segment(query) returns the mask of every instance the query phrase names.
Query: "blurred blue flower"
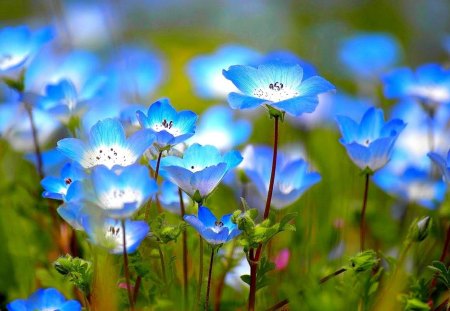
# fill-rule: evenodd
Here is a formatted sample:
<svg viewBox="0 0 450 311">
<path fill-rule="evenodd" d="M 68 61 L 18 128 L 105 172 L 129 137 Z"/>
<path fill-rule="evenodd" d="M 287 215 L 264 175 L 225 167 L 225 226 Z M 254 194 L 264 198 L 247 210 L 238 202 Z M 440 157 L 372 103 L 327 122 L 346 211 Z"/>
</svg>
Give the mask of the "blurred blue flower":
<svg viewBox="0 0 450 311">
<path fill-rule="evenodd" d="M 198 210 L 198 217 L 191 215 L 185 215 L 184 220 L 197 230 L 199 233 L 209 244 L 216 245 L 222 244 L 232 239 L 241 233 L 236 224 L 231 221 L 231 214 L 224 215 L 219 222 L 217 219 L 207 207 L 200 206 Z"/>
<path fill-rule="evenodd" d="M 60 175 L 63 166 L 67 163 L 68 159 L 60 152 L 55 148 L 54 149 L 50 149 L 42 152 L 41 154 L 42 158 L 44 175 L 46 176 L 55 175 Z M 32 152 L 25 155 L 25 159 L 31 162 L 34 166 L 38 167 L 36 153 Z"/>
<path fill-rule="evenodd" d="M 377 79 L 380 75 L 384 73 L 397 63 L 400 57 L 400 46 L 397 40 L 392 35 L 385 33 L 361 33 L 343 40 L 341 43 L 339 51 L 339 58 L 347 70 L 357 78 L 368 79 Z"/>
<path fill-rule="evenodd" d="M 449 151 L 446 158 L 435 152 L 432 152 L 428 153 L 428 156 L 432 161 L 439 169 L 445 181 L 445 182 L 450 183 L 450 167 L 449 163 L 450 157 L 450 151 Z"/>
<path fill-rule="evenodd" d="M 208 55 L 202 55 L 195 58 L 190 61 L 187 67 L 187 71 L 197 93 L 200 97 L 207 98 L 225 98 L 231 92 L 237 90 L 235 86 L 229 81 L 222 76 L 222 69 L 237 64 L 249 64 L 255 61 L 261 55 L 256 51 L 244 46 L 234 45 L 224 45 L 217 50 L 214 54 Z"/>
<path fill-rule="evenodd" d="M 393 71 L 388 74 L 383 78 L 384 86 L 384 93 L 387 98 L 399 99 L 406 98 L 411 98 L 419 100 L 424 104 L 426 104 L 432 107 L 438 104 L 450 103 L 450 70 L 438 64 L 426 64 L 417 68 L 414 73 L 410 68 L 400 68 Z"/>
<path fill-rule="evenodd" d="M 58 141 L 57 146 L 58 150 L 71 159 L 79 163 L 85 168 L 90 168 L 99 165 L 104 165 L 111 169 L 114 165 L 124 166 L 133 165 L 142 155 L 146 149 L 150 147 L 154 140 L 154 136 L 152 132 L 148 130 L 140 130 L 127 139 L 122 125 L 117 119 L 105 119 L 96 123 L 90 130 L 88 142 L 75 138 L 66 138 Z"/>
<path fill-rule="evenodd" d="M 86 217 L 83 221 L 83 226 L 89 237 L 90 241 L 96 245 L 98 245 L 108 249 L 113 254 L 121 254 L 123 251 L 123 230 L 121 221 L 117 219 L 107 218 Z M 150 229 L 148 225 L 145 221 L 134 221 L 127 219 L 125 222 L 125 235 L 126 249 L 127 253 L 131 253 L 135 252 L 143 240 L 148 234 Z"/>
<path fill-rule="evenodd" d="M 303 80 L 313 76 L 317 75 L 317 71 L 315 67 L 310 63 L 300 58 L 295 54 L 289 51 L 283 50 L 276 50 L 266 54 L 256 61 L 258 65 L 267 64 L 275 64 L 296 65 L 300 65 L 303 70 Z M 240 62 L 236 62 L 229 65 L 240 64 L 244 64 Z M 256 65 L 254 63 L 249 65 Z M 227 65 L 222 68 L 228 67 Z"/>
<path fill-rule="evenodd" d="M 212 145 L 222 151 L 229 150 L 236 146 L 245 142 L 250 136 L 252 129 L 251 123 L 247 120 L 241 119 L 234 121 L 233 118 L 233 111 L 227 107 L 221 106 L 214 106 L 203 112 L 196 130 L 196 134 L 187 141 L 188 144 L 197 143 L 204 145 Z"/>
<path fill-rule="evenodd" d="M 18 299 L 11 302 L 6 306 L 9 311 L 25 311 L 48 310 L 73 311 L 81 311 L 81 305 L 78 301 L 74 300 L 66 300 L 64 296 L 60 292 L 54 288 L 49 288 L 45 289 L 39 289 L 35 292 L 27 299 Z"/>
<path fill-rule="evenodd" d="M 287 65 L 283 63 L 271 63 L 266 65 L 261 65 L 256 68 L 254 67 L 238 65 L 232 66 L 227 70 L 223 70 L 223 75 L 228 79 L 234 83 L 243 94 L 233 92 L 229 94 L 228 99 L 230 106 L 234 109 L 246 109 L 253 108 L 263 105 L 267 105 L 295 116 L 314 111 L 318 103 L 318 95 L 325 92 L 334 90 L 334 86 L 320 76 L 314 76 L 302 81 L 303 77 L 303 69 L 298 65 Z"/>
<path fill-rule="evenodd" d="M 444 201 L 446 190 L 446 184 L 442 181 L 431 178 L 428 170 L 419 169 L 412 167 L 408 167 L 407 169 L 401 172 L 397 172 L 384 168 L 378 171 L 374 176 L 374 182 L 386 192 L 398 197 L 404 201 L 416 203 L 426 208 L 433 209 L 439 206 Z"/>
<path fill-rule="evenodd" d="M 242 161 L 242 157 L 238 151 L 230 151 L 222 156 L 218 150 L 212 146 L 202 146 L 198 144 L 194 144 L 185 150 L 183 158 L 172 156 L 165 157 L 161 161 L 161 174 L 179 187 L 198 203 L 202 203 L 205 198 L 214 190 L 229 170 L 235 167 Z"/>
<path fill-rule="evenodd" d="M 178 186 L 169 181 L 164 180 L 160 187 L 160 193 L 158 197 L 161 204 L 164 208 L 169 210 L 177 214 L 180 214 L 180 202 L 179 195 Z M 182 192 L 182 196 L 185 207 L 189 204 L 190 200 L 189 196 Z"/>
<path fill-rule="evenodd" d="M 281 151 L 277 155 L 277 165 L 276 169 L 272 200 L 272 205 L 277 208 L 282 208 L 291 204 L 298 200 L 303 193 L 321 180 L 320 174 L 309 170 L 307 162 L 300 158 L 297 154 L 295 158 Z M 265 146 L 253 146 L 251 145 L 246 147 L 243 153 L 244 160 L 240 166 L 244 171 L 246 175 L 256 187 L 259 194 L 262 198 L 266 198 L 270 181 L 271 167 L 273 152 L 272 148 Z"/>
<path fill-rule="evenodd" d="M 137 117 L 142 128 L 147 129 L 155 135 L 155 145 L 160 150 L 170 147 L 184 141 L 195 134 L 195 124 L 198 116 L 193 112 L 188 110 L 177 112 L 171 105 L 168 99 L 161 99 L 150 106 L 146 115 L 141 111 L 137 111 Z"/>
<path fill-rule="evenodd" d="M 28 61 L 30 61 L 44 44 L 52 39 L 53 35 L 53 30 L 48 27 L 33 32 L 26 26 L 18 26 L 16 27 L 6 27 L 0 30 L 0 72 L 6 72 L 22 68 Z"/>
<path fill-rule="evenodd" d="M 65 196 L 72 183 L 76 181 L 80 181 L 86 178 L 86 174 L 81 166 L 76 162 L 71 163 L 67 163 L 62 169 L 59 177 L 50 176 L 46 176 L 41 182 L 42 187 L 44 188 L 44 192 L 42 194 L 43 197 L 58 200 L 65 200 Z"/>
<path fill-rule="evenodd" d="M 402 120 L 398 119 L 391 120 L 385 123 L 383 110 L 373 107 L 366 111 L 359 124 L 352 119 L 344 116 L 338 116 L 337 121 L 343 137 L 339 140 L 345 147 L 349 156 L 355 164 L 363 170 L 368 169 L 375 171 L 383 166 L 389 161 L 395 141 L 400 133 L 406 125 Z"/>
<path fill-rule="evenodd" d="M 137 111 L 144 111 L 146 110 L 146 106 L 142 104 L 130 104 L 121 110 L 119 118 L 122 123 L 125 127 L 127 129 L 133 128 L 134 129 L 138 129 L 140 126 L 137 116 Z"/>
<path fill-rule="evenodd" d="M 132 165 L 123 168 L 109 169 L 104 166 L 98 166 L 92 169 L 91 177 L 94 194 L 93 202 L 96 206 L 101 208 L 108 217 L 119 218 L 125 218 L 129 217 L 141 207 L 151 196 L 157 192 L 158 187 L 155 181 L 150 177 L 148 169 L 144 166 L 138 165 Z M 91 200 L 87 194 L 85 199 Z"/>
</svg>

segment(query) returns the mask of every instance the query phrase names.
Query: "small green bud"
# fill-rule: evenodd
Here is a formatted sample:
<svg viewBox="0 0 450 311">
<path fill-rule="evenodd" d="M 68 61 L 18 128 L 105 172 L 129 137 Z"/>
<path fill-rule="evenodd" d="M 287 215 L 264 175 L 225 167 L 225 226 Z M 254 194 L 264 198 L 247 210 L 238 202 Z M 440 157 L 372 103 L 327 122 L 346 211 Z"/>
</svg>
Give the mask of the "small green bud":
<svg viewBox="0 0 450 311">
<path fill-rule="evenodd" d="M 420 242 L 424 240 L 428 235 L 432 224 L 432 220 L 430 216 L 428 216 L 421 219 L 416 219 L 412 224 L 409 229 L 408 238 L 409 239 L 414 242 Z"/>
<path fill-rule="evenodd" d="M 378 264 L 379 260 L 375 251 L 371 250 L 367 250 L 357 254 L 357 255 L 351 258 L 350 259 L 350 264 L 349 268 L 354 271 L 360 273 L 358 272 L 363 272 L 371 269 L 376 265 Z"/>
</svg>

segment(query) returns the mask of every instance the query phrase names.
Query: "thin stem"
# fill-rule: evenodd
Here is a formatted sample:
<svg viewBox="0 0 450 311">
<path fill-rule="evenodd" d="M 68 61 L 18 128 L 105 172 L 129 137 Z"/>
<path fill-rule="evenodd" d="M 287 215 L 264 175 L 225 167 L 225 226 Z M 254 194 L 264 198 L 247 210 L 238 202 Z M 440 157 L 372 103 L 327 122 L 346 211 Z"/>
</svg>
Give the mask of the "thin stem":
<svg viewBox="0 0 450 311">
<path fill-rule="evenodd" d="M 434 141 L 434 127 L 433 129 L 434 123 L 434 114 L 433 112 L 429 112 L 428 132 L 428 140 L 429 148 L 430 152 L 433 152 L 435 148 Z"/>
<path fill-rule="evenodd" d="M 160 151 L 158 155 L 155 171 L 155 175 L 154 178 L 156 182 L 157 180 L 159 175 L 160 163 L 163 151 Z"/>
<path fill-rule="evenodd" d="M 188 271 L 187 250 L 187 237 L 186 230 L 183 230 L 182 235 L 183 260 L 183 284 L 184 300 L 184 304 L 185 308 L 187 307 L 188 299 L 188 277 L 187 279 Z M 181 188 L 178 188 L 178 190 L 180 205 L 181 218 L 183 221 L 185 213 L 185 210 L 182 192 Z"/>
<path fill-rule="evenodd" d="M 124 270 L 126 282 L 128 297 L 131 311 L 132 310 L 134 310 L 134 303 L 132 293 L 131 291 L 130 278 L 129 272 L 128 257 L 126 249 L 126 237 L 125 224 L 125 220 L 122 219 L 121 222 L 122 227 L 123 245 L 123 252 L 124 266 Z"/>
<path fill-rule="evenodd" d="M 158 245 L 158 249 L 160 260 L 160 261 L 162 272 L 163 279 L 165 286 L 167 283 L 166 269 L 165 267 L 164 256 L 161 248 L 159 244 Z"/>
<path fill-rule="evenodd" d="M 156 166 L 155 170 L 154 179 L 156 182 L 158 181 L 160 165 L 162 154 L 163 151 L 160 151 L 158 155 Z M 152 199 L 150 199 L 145 208 L 145 214 L 144 218 L 146 222 L 148 222 L 150 214 L 150 210 L 152 201 Z M 162 211 L 158 206 L 158 213 L 161 213 Z M 157 206 L 159 203 L 159 201 L 156 202 L 158 203 Z"/>
<path fill-rule="evenodd" d="M 341 274 L 347 270 L 346 268 L 342 268 L 320 279 L 319 282 L 320 285 L 337 276 Z M 289 299 L 285 299 L 266 309 L 266 311 L 274 311 L 280 309 L 289 303 Z M 302 292 L 303 291 L 299 291 L 298 294 L 301 294 Z"/>
<path fill-rule="evenodd" d="M 203 239 L 199 233 L 200 244 L 199 245 L 199 265 L 198 284 L 196 296 L 197 300 L 195 301 L 200 302 L 201 292 L 202 288 L 203 274 L 203 251 L 204 247 L 203 243 Z"/>
<path fill-rule="evenodd" d="M 367 172 L 367 174 L 365 174 L 365 188 L 364 193 L 362 206 L 362 210 L 360 224 L 360 250 L 363 251 L 364 249 L 365 242 L 366 224 L 365 215 L 366 213 L 367 201 L 369 186 L 369 182 L 370 176 Z"/>
<path fill-rule="evenodd" d="M 37 160 L 37 169 L 39 176 L 41 180 L 44 178 L 43 168 L 43 164 L 42 155 L 39 144 L 38 137 L 37 129 L 35 124 L 33 115 L 32 108 L 29 104 L 25 103 L 25 109 L 27 112 L 29 119 L 32 132 L 33 144 L 34 144 L 35 152 Z"/>
<path fill-rule="evenodd" d="M 233 255 L 236 247 L 236 239 L 232 240 L 232 245 L 230 250 L 226 256 L 225 261 L 225 267 L 216 287 L 215 299 L 214 308 L 215 311 L 219 311 L 220 309 L 220 304 L 224 286 L 225 284 L 225 280 L 226 276 L 229 271 L 230 270 L 233 259 Z"/>
<path fill-rule="evenodd" d="M 138 275 L 137 280 L 136 278 L 133 294 L 133 300 L 135 304 L 137 302 L 137 298 L 139 293 L 140 287 L 142 280 L 142 276 L 140 275 Z"/>
<path fill-rule="evenodd" d="M 205 303 L 205 310 L 208 310 L 209 300 L 210 289 L 211 283 L 211 279 L 213 264 L 215 249 L 215 247 L 212 247 L 210 262 L 209 267 L 208 279 L 206 296 Z"/>
<path fill-rule="evenodd" d="M 449 249 L 450 243 L 450 224 L 449 226 L 446 233 L 446 238 L 445 240 L 443 249 L 439 260 L 442 262 L 444 262 Z"/>
<path fill-rule="evenodd" d="M 274 135 L 273 152 L 271 174 L 269 184 L 268 191 L 264 213 L 263 218 L 264 220 L 268 218 L 270 210 L 274 184 L 277 160 L 278 147 L 279 125 L 279 116 L 274 116 Z M 248 303 L 248 310 L 253 311 L 255 307 L 256 293 L 257 267 L 259 260 L 261 256 L 262 248 L 262 244 L 259 244 L 255 255 L 252 249 L 250 251 L 250 287 Z"/>
</svg>

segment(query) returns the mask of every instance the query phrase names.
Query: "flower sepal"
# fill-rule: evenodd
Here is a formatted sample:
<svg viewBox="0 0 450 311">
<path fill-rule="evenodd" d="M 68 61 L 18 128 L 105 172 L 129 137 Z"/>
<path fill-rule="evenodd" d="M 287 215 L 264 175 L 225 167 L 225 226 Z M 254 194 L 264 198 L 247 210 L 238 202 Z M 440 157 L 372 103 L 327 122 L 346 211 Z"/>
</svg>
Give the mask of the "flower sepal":
<svg viewBox="0 0 450 311">
<path fill-rule="evenodd" d="M 12 78 L 8 77 L 4 77 L 3 76 L 2 81 L 11 88 L 20 93 L 24 92 L 25 88 L 25 70 L 21 70 L 19 74 L 17 79 Z"/>
<path fill-rule="evenodd" d="M 58 258 L 53 264 L 54 268 L 65 278 L 67 278 L 70 282 L 87 296 L 90 294 L 92 280 L 93 278 L 93 270 L 92 263 L 83 259 L 66 254 L 66 255 Z"/>
<path fill-rule="evenodd" d="M 284 120 L 285 115 L 285 111 L 281 111 L 269 105 L 265 105 L 268 111 L 270 119 L 279 118 L 279 119 L 282 123 Z"/>
<path fill-rule="evenodd" d="M 380 260 L 378 257 L 376 252 L 372 250 L 367 250 L 357 254 L 353 257 L 351 257 L 349 261 L 349 265 L 346 269 L 351 270 L 357 273 L 366 271 L 370 270 L 378 264 Z"/>
<path fill-rule="evenodd" d="M 367 167 L 365 169 L 361 170 L 360 175 L 363 176 L 367 175 L 371 176 L 375 173 L 374 172 L 371 168 Z"/>
</svg>

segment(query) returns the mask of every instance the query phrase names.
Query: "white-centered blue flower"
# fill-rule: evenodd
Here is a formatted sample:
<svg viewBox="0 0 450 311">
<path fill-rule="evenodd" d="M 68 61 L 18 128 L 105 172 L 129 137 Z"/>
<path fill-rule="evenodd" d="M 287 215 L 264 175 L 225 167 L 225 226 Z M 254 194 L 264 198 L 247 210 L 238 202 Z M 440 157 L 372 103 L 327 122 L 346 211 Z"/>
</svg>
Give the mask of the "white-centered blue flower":
<svg viewBox="0 0 450 311">
<path fill-rule="evenodd" d="M 114 165 L 127 166 L 134 164 L 142 155 L 146 149 L 150 147 L 155 138 L 153 132 L 145 129 L 137 132 L 127 139 L 122 125 L 118 120 L 112 119 L 106 119 L 96 123 L 90 130 L 88 142 L 75 138 L 67 138 L 60 140 L 57 144 L 58 150 L 71 159 L 79 163 L 85 168 L 91 168 L 100 165 L 104 165 L 111 169 Z"/>
<path fill-rule="evenodd" d="M 367 110 L 359 124 L 352 119 L 344 116 L 338 116 L 337 121 L 343 137 L 339 140 L 345 147 L 349 156 L 355 164 L 363 170 L 368 169 L 375 171 L 383 166 L 389 161 L 393 147 L 400 133 L 406 125 L 401 119 L 394 119 L 387 122 L 384 121 L 384 114 L 382 110 L 377 108 L 372 107 Z"/>
<path fill-rule="evenodd" d="M 277 164 L 274 183 L 272 201 L 272 205 L 277 208 L 282 208 L 291 204 L 298 200 L 305 191 L 320 181 L 321 177 L 319 173 L 310 171 L 308 163 L 299 157 L 293 158 L 281 151 L 277 155 Z M 271 173 L 271 167 L 273 152 L 272 148 L 265 146 L 253 146 L 251 145 L 246 147 L 243 153 L 244 160 L 240 166 L 256 187 L 259 194 L 262 198 L 266 199 L 269 186 Z"/>
<path fill-rule="evenodd" d="M 106 248 L 113 254 L 121 254 L 123 251 L 123 229 L 121 221 L 117 219 L 107 218 L 86 217 L 83 221 L 83 226 L 89 237 L 90 241 L 96 245 Z M 125 222 L 125 234 L 126 252 L 131 253 L 135 252 L 143 240 L 148 234 L 150 229 L 148 224 L 144 221 L 134 221 L 127 219 Z"/>
<path fill-rule="evenodd" d="M 219 221 L 208 208 L 204 206 L 200 206 L 198 212 L 198 217 L 191 215 L 185 215 L 184 220 L 197 230 L 202 237 L 210 244 L 215 245 L 219 245 L 224 243 L 232 239 L 241 233 L 236 224 L 231 221 L 232 214 L 228 214 L 223 216 Z"/>
<path fill-rule="evenodd" d="M 57 311 L 55 310 L 64 311 L 81 311 L 82 309 L 81 305 L 78 301 L 74 300 L 67 300 L 57 289 L 53 288 L 49 288 L 45 289 L 39 289 L 35 292 L 27 299 L 18 299 L 11 302 L 7 305 L 7 310 L 10 311 Z"/>
<path fill-rule="evenodd" d="M 58 200 L 64 200 L 68 190 L 74 182 L 82 180 L 86 178 L 86 174 L 81 166 L 76 162 L 71 163 L 67 163 L 61 170 L 60 177 L 46 176 L 41 182 L 42 187 L 44 188 L 44 192 L 42 194 L 43 197 Z"/>
<path fill-rule="evenodd" d="M 223 155 L 221 155 L 218 149 L 212 146 L 202 146 L 198 144 L 192 144 L 184 153 L 182 158 L 171 156 L 166 157 L 161 160 L 161 174 L 179 187 L 197 202 L 202 202 L 217 186 L 229 170 L 235 167 L 242 161 L 242 157 L 238 151 L 231 151 Z"/>
<path fill-rule="evenodd" d="M 330 91 L 334 90 L 334 86 L 323 78 L 318 76 L 314 76 L 303 80 L 303 70 L 301 66 L 282 63 L 278 63 L 272 62 L 272 63 L 255 67 L 239 65 L 232 66 L 227 70 L 223 70 L 223 75 L 235 84 L 242 94 L 233 92 L 229 94 L 228 99 L 230 106 L 234 109 L 248 109 L 257 107 L 263 105 L 268 105 L 279 110 L 284 111 L 294 116 L 298 116 L 304 113 L 309 113 L 314 111 L 318 103 L 318 95 Z"/>
<path fill-rule="evenodd" d="M 194 135 L 195 131 L 195 124 L 198 116 L 193 112 L 188 110 L 177 112 L 175 110 L 171 105 L 168 99 L 162 99 L 152 104 L 149 108 L 147 115 L 141 111 L 137 111 L 137 117 L 139 122 L 142 127 L 151 131 L 155 136 L 155 144 L 158 149 L 161 149 L 175 145 L 185 140 Z"/>
</svg>

